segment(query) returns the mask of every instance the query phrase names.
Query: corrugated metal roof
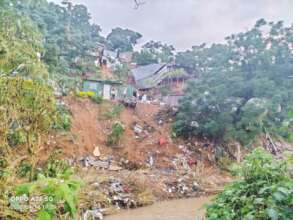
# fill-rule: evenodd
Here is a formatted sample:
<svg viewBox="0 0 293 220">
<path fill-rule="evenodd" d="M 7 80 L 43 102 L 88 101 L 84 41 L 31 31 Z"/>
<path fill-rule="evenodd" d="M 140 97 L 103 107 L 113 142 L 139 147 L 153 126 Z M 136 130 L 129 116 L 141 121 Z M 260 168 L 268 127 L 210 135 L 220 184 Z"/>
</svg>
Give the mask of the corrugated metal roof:
<svg viewBox="0 0 293 220">
<path fill-rule="evenodd" d="M 136 84 L 139 89 L 147 89 L 152 88 L 156 86 L 163 80 L 166 78 L 170 78 L 177 77 L 187 78 L 188 76 L 188 74 L 183 70 L 178 69 L 180 70 L 162 72 L 155 74 L 143 79 L 137 81 Z"/>
<path fill-rule="evenodd" d="M 149 64 L 151 65 L 142 66 L 131 70 L 133 76 L 136 82 L 143 79 L 151 76 L 157 72 L 167 64 Z"/>
</svg>

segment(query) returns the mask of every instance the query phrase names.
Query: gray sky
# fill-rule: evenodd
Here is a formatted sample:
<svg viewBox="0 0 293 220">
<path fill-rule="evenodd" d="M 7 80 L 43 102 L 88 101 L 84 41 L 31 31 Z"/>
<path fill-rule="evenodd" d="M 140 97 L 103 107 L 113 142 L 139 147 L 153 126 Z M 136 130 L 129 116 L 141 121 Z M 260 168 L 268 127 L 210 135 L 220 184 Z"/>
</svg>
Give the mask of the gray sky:
<svg viewBox="0 0 293 220">
<path fill-rule="evenodd" d="M 172 44 L 179 50 L 190 48 L 193 45 L 204 43 L 219 42 L 223 41 L 224 37 L 237 32 L 244 31 L 254 25 L 255 21 L 261 18 L 271 21 L 283 20 L 288 24 L 293 23 L 293 0 L 139 0 L 147 2 L 137 10 L 134 9 L 134 4 L 133 0 L 70 0 L 74 3 L 81 3 L 87 6 L 92 16 L 94 22 L 98 24 L 102 27 L 104 36 L 110 32 L 112 28 L 119 27 L 128 28 L 141 33 L 144 37 L 142 41 L 153 40 L 157 40 Z M 50 0 L 56 2 L 61 2 L 61 0 Z"/>
</svg>

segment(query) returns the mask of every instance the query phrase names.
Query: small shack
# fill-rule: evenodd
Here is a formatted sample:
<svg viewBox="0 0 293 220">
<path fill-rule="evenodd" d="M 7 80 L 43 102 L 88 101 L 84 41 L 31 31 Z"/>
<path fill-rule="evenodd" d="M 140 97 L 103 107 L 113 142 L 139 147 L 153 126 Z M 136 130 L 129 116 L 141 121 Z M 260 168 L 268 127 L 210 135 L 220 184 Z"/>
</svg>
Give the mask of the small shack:
<svg viewBox="0 0 293 220">
<path fill-rule="evenodd" d="M 83 91 L 90 91 L 94 92 L 99 95 L 103 97 L 103 99 L 110 100 L 118 100 L 123 98 L 123 93 L 124 87 L 122 83 L 122 82 L 115 80 L 94 79 L 93 79 L 84 79 L 83 82 Z"/>
</svg>

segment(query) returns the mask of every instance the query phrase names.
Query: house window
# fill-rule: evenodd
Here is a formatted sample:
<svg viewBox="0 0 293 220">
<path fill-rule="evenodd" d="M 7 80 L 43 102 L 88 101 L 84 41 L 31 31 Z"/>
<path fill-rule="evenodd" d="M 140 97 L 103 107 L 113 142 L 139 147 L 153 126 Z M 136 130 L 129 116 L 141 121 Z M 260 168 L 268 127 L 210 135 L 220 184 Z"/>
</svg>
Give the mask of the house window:
<svg viewBox="0 0 293 220">
<path fill-rule="evenodd" d="M 92 82 L 89 82 L 89 89 L 92 90 L 96 90 L 97 88 L 96 83 Z"/>
</svg>

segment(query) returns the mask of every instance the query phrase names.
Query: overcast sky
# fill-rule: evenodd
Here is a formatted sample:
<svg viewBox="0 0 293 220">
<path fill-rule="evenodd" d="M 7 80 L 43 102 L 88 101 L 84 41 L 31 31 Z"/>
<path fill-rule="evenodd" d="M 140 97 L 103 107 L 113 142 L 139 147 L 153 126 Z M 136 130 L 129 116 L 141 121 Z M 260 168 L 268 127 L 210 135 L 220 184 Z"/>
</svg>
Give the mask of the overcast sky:
<svg viewBox="0 0 293 220">
<path fill-rule="evenodd" d="M 81 3 L 87 6 L 92 16 L 94 22 L 98 24 L 102 27 L 104 36 L 115 27 L 119 27 L 128 28 L 140 32 L 144 37 L 143 42 L 151 39 L 173 44 L 177 49 L 181 50 L 189 48 L 193 45 L 204 43 L 219 42 L 223 41 L 225 36 L 245 30 L 254 25 L 255 21 L 261 18 L 271 21 L 283 20 L 288 24 L 293 23 L 293 0 L 139 0 L 147 2 L 137 10 L 134 9 L 134 0 L 70 0 L 74 3 Z M 55 2 L 61 2 L 61 0 L 51 0 Z"/>
</svg>

